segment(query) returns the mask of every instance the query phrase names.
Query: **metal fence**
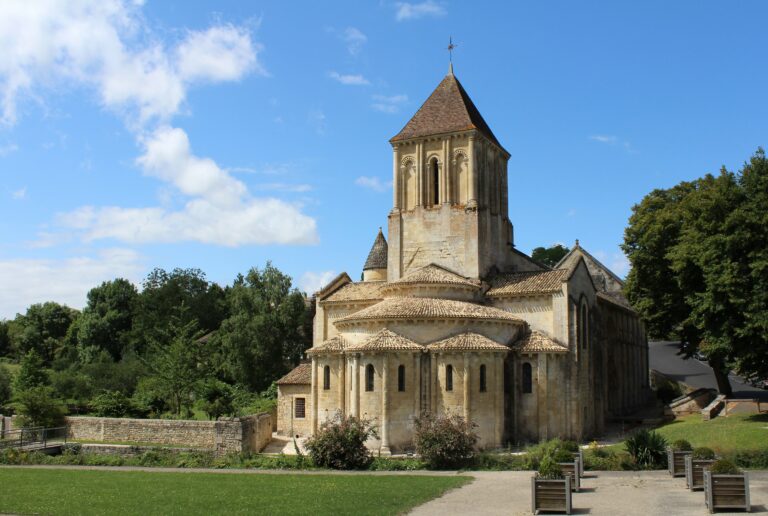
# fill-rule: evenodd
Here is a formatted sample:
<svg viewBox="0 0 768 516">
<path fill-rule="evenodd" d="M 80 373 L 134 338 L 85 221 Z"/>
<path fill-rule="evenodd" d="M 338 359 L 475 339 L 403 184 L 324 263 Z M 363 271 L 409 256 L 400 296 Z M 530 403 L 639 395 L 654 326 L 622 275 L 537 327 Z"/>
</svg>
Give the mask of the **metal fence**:
<svg viewBox="0 0 768 516">
<path fill-rule="evenodd" d="M 25 428 L 5 432 L 3 437 L 0 441 L 0 449 L 11 448 L 34 449 L 45 448 L 52 444 L 66 444 L 67 440 L 67 426 L 51 428 L 35 427 L 37 428 Z"/>
</svg>

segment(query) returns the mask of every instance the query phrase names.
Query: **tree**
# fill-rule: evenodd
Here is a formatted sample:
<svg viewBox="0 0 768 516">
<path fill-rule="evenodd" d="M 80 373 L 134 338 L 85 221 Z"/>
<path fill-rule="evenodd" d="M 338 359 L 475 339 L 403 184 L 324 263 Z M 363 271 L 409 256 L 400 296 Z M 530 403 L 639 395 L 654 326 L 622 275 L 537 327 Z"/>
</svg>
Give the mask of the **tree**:
<svg viewBox="0 0 768 516">
<path fill-rule="evenodd" d="M 760 148 L 738 174 L 723 169 L 718 176 L 707 175 L 695 181 L 682 183 L 668 190 L 655 190 L 633 209 L 623 248 L 632 265 L 626 287 L 628 298 L 644 317 L 652 336 L 659 337 L 677 333 L 689 355 L 699 349 L 706 354 L 715 374 L 721 392 L 729 394 L 731 389 L 727 374 L 732 365 L 747 377 L 768 376 L 768 339 L 768 248 L 765 244 L 768 238 L 768 161 Z"/>
<path fill-rule="evenodd" d="M 16 393 L 14 397 L 14 406 L 20 418 L 22 427 L 43 427 L 48 428 L 55 427 L 61 424 L 66 413 L 66 408 L 61 400 L 57 398 L 53 389 L 49 386 L 38 386 Z"/>
<path fill-rule="evenodd" d="M 36 351 L 33 349 L 28 351 L 22 360 L 20 366 L 13 383 L 13 387 L 14 393 L 17 393 L 48 384 L 49 380 L 47 373 L 44 368 L 42 359 Z"/>
<path fill-rule="evenodd" d="M 212 340 L 214 348 L 219 349 L 218 366 L 222 374 L 232 382 L 242 384 L 254 391 L 262 391 L 299 361 L 309 344 L 302 331 L 306 311 L 304 297 L 298 290 L 291 288 L 291 278 L 268 263 L 263 270 L 252 268 L 245 277 L 239 275 L 228 293 L 230 315 L 222 324 Z"/>
<path fill-rule="evenodd" d="M 30 350 L 35 350 L 43 360 L 47 364 L 64 351 L 68 329 L 77 315 L 77 311 L 54 302 L 47 302 L 42 304 L 33 304 L 27 310 L 25 315 L 17 315 L 10 337 L 13 341 L 12 345 L 21 356 Z"/>
<path fill-rule="evenodd" d="M 138 293 L 136 287 L 126 279 L 116 279 L 112 281 L 105 282 L 89 291 L 87 305 L 83 312 L 79 325 L 78 340 L 81 348 L 92 348 L 105 350 L 112 356 L 113 360 L 119 360 L 130 343 L 131 331 L 135 314 Z"/>
<path fill-rule="evenodd" d="M 571 249 L 560 244 L 556 244 L 547 248 L 541 247 L 534 248 L 531 255 L 532 259 L 540 263 L 549 267 L 554 267 Z"/>
<path fill-rule="evenodd" d="M 11 400 L 12 395 L 11 382 L 11 377 L 10 373 L 7 368 L 0 364 L 0 412 L 2 409 L 2 407 L 6 406 Z"/>
<path fill-rule="evenodd" d="M 5 320 L 0 320 L 0 357 L 9 355 L 11 351 L 11 345 L 9 331 L 9 322 Z"/>
<path fill-rule="evenodd" d="M 221 416 L 232 415 L 235 413 L 234 399 L 235 401 L 235 392 L 231 386 L 214 378 L 210 378 L 201 385 L 200 392 L 200 404 L 199 408 L 205 412 L 210 419 L 214 420 Z"/>
</svg>

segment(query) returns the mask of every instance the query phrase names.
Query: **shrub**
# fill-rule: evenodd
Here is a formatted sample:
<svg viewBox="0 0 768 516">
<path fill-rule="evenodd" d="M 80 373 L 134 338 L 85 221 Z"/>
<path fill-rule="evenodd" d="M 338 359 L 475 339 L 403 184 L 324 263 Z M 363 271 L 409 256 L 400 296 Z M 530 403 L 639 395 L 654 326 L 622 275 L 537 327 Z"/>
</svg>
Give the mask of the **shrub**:
<svg viewBox="0 0 768 516">
<path fill-rule="evenodd" d="M 132 405 L 130 400 L 122 393 L 118 391 L 104 391 L 91 400 L 90 404 L 96 416 L 103 417 L 112 417 L 117 418 L 129 416 L 132 412 Z"/>
<path fill-rule="evenodd" d="M 552 439 L 527 448 L 526 461 L 527 465 L 527 469 L 537 469 L 542 459 L 546 456 L 553 458 L 557 462 L 573 462 L 573 452 L 578 451 L 578 444 L 572 441 L 564 441 L 558 438 Z"/>
<path fill-rule="evenodd" d="M 749 450 L 745 451 L 737 452 L 734 456 L 733 460 L 739 467 L 757 469 L 768 469 L 768 450 Z"/>
<path fill-rule="evenodd" d="M 663 436 L 654 431 L 650 431 L 646 429 L 640 429 L 625 441 L 625 448 L 630 455 L 637 466 L 648 469 L 663 468 L 666 464 L 666 447 L 667 443 Z"/>
<path fill-rule="evenodd" d="M 719 459 L 713 463 L 710 467 L 710 471 L 714 474 L 736 474 L 740 473 L 739 469 L 732 461 L 725 459 Z"/>
<path fill-rule="evenodd" d="M 522 471 L 530 468 L 528 466 L 529 464 L 525 455 L 517 455 L 486 452 L 482 452 L 477 454 L 473 463 L 473 469 L 481 470 L 500 471 Z"/>
<path fill-rule="evenodd" d="M 198 404 L 200 409 L 204 411 L 210 419 L 215 420 L 222 416 L 230 416 L 234 415 L 235 409 L 234 405 L 235 393 L 231 386 L 217 379 L 210 379 L 202 384 L 199 394 L 200 398 Z"/>
<path fill-rule="evenodd" d="M 379 457 L 375 457 L 369 468 L 370 470 L 377 471 L 407 471 L 422 470 L 426 468 L 426 464 L 421 460 L 413 458 L 407 458 L 403 459 L 397 458 Z"/>
<path fill-rule="evenodd" d="M 425 412 L 415 422 L 414 443 L 417 452 L 430 468 L 439 469 L 460 468 L 469 465 L 475 456 L 475 447 L 478 437 L 474 430 L 478 426 L 457 414 L 441 415 L 436 416 Z"/>
<path fill-rule="evenodd" d="M 48 386 L 37 386 L 17 393 L 15 399 L 14 408 L 19 415 L 20 422 L 22 427 L 55 427 L 62 424 L 66 412 L 66 408 L 61 400 L 55 397 L 55 394 L 52 388 Z"/>
<path fill-rule="evenodd" d="M 373 458 L 365 443 L 371 437 L 377 437 L 375 429 L 369 420 L 353 417 L 345 417 L 338 411 L 334 418 L 323 426 L 315 435 L 308 439 L 305 445 L 314 463 L 319 466 L 337 469 L 364 469 L 369 466 Z"/>
<path fill-rule="evenodd" d="M 564 478 L 561 468 L 557 461 L 552 457 L 546 454 L 541 461 L 538 470 L 538 476 L 543 479 L 560 479 Z"/>
<path fill-rule="evenodd" d="M 698 447 L 693 449 L 692 454 L 692 459 L 703 460 L 708 460 L 715 459 L 715 452 L 711 448 L 703 447 Z"/>
<path fill-rule="evenodd" d="M 679 439 L 674 441 L 671 446 L 672 450 L 677 451 L 691 451 L 693 448 L 690 442 L 684 439 Z"/>
<path fill-rule="evenodd" d="M 11 380 L 10 373 L 7 368 L 0 364 L 0 409 L 10 402 L 12 393 L 11 386 Z"/>
</svg>

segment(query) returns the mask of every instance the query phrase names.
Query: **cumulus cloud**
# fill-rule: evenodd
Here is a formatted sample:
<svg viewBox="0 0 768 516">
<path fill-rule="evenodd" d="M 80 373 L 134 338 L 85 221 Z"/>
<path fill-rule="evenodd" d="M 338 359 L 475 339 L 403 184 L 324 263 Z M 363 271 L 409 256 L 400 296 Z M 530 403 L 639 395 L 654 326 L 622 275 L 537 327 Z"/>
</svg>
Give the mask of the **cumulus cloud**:
<svg viewBox="0 0 768 516">
<path fill-rule="evenodd" d="M 629 141 L 622 140 L 618 137 L 614 135 L 590 135 L 589 139 L 600 143 L 613 146 L 618 145 L 622 147 L 626 152 L 633 154 L 636 152 L 632 145 Z"/>
<path fill-rule="evenodd" d="M 0 296 L 0 318 L 12 318 L 17 313 L 23 313 L 30 304 L 54 300 L 75 308 L 82 308 L 85 304 L 88 290 L 104 281 L 120 277 L 126 278 L 138 284 L 144 268 L 140 255 L 134 251 L 125 249 L 109 249 L 92 256 L 82 256 L 60 261 L 37 259 L 24 259 L 0 260 L 0 283 L 7 292 L 13 292 L 13 295 Z"/>
<path fill-rule="evenodd" d="M 395 17 L 397 21 L 403 21 L 417 19 L 428 16 L 436 17 L 437 16 L 442 16 L 446 14 L 446 10 L 444 6 L 432 0 L 429 0 L 419 3 L 396 2 L 397 9 Z"/>
<path fill-rule="evenodd" d="M 341 74 L 335 71 L 328 72 L 329 77 L 344 85 L 369 85 L 370 83 L 365 77 L 359 74 Z"/>
<path fill-rule="evenodd" d="M 265 69 L 256 59 L 256 54 L 264 48 L 260 45 L 252 42 L 249 34 L 244 28 L 231 25 L 214 26 L 204 32 L 191 32 L 185 41 L 177 48 L 178 63 L 178 69 L 182 78 L 189 81 L 199 80 L 210 81 L 229 81 L 238 80 L 251 66 L 257 74 L 268 75 Z"/>
<path fill-rule="evenodd" d="M 398 112 L 402 105 L 408 101 L 407 95 L 403 94 L 390 96 L 378 95 L 373 95 L 372 98 L 374 102 L 371 106 L 374 110 L 390 114 Z"/>
<path fill-rule="evenodd" d="M 391 181 L 387 182 L 381 181 L 380 178 L 371 176 L 361 176 L 355 179 L 355 184 L 365 188 L 371 189 L 378 192 L 382 192 L 390 189 L 392 185 Z"/>
<path fill-rule="evenodd" d="M 337 274 L 334 270 L 330 270 L 328 271 L 317 272 L 307 271 L 302 275 L 298 282 L 298 288 L 310 295 L 314 294 L 328 284 Z"/>
</svg>

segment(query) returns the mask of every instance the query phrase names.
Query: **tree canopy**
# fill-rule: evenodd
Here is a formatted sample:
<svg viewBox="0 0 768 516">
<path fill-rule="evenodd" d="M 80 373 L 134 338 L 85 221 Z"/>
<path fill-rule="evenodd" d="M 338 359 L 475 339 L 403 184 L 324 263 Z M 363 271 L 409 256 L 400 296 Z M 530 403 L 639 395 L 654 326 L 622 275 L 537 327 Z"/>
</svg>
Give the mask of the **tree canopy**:
<svg viewBox="0 0 768 516">
<path fill-rule="evenodd" d="M 569 248 L 560 244 L 556 244 L 549 247 L 537 247 L 533 249 L 531 256 L 534 260 L 549 267 L 554 267 L 570 250 Z"/>
</svg>

